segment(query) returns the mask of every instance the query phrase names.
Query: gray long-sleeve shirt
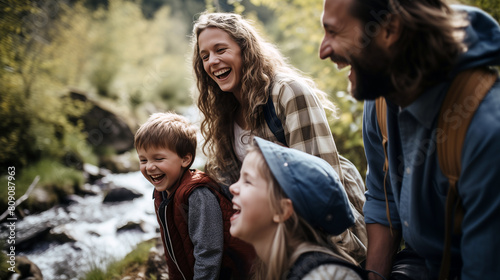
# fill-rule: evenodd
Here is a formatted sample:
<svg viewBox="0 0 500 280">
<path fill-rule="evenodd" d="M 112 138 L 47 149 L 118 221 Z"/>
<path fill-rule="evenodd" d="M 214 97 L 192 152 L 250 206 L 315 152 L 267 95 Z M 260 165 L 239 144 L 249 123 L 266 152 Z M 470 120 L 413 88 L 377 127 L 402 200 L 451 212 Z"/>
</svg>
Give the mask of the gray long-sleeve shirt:
<svg viewBox="0 0 500 280">
<path fill-rule="evenodd" d="M 194 269 L 194 279 L 218 279 L 222 261 L 223 251 L 223 222 L 221 209 L 216 196 L 206 187 L 195 188 L 189 197 L 188 222 L 188 227 L 189 235 L 194 247 L 194 256 L 195 260 Z"/>
</svg>

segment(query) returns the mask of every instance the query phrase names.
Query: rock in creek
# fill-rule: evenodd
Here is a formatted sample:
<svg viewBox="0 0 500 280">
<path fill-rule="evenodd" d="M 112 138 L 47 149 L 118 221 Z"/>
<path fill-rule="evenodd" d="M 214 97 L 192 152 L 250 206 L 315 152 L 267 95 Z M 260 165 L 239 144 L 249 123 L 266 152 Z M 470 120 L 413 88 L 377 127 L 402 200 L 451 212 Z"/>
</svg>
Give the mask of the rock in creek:
<svg viewBox="0 0 500 280">
<path fill-rule="evenodd" d="M 134 190 L 125 188 L 123 187 L 117 187 L 119 188 L 112 189 L 107 193 L 103 201 L 105 203 L 119 202 L 132 200 L 138 197 L 142 197 L 142 194 Z"/>
</svg>

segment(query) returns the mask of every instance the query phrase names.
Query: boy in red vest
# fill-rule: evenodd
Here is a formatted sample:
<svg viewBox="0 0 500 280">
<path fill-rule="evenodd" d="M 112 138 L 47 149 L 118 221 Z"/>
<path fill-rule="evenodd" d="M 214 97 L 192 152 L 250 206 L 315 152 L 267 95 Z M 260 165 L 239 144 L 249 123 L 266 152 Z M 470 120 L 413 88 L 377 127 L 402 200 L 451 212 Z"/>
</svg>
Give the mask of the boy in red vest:
<svg viewBox="0 0 500 280">
<path fill-rule="evenodd" d="M 250 273 L 251 265 L 255 257 L 255 253 L 251 245 L 231 236 L 229 232 L 230 224 L 230 218 L 234 212 L 231 201 L 222 193 L 220 187 L 210 178 L 201 171 L 189 169 L 195 158 L 197 139 L 196 129 L 182 116 L 171 113 L 155 113 L 136 132 L 134 143 L 139 157 L 141 174 L 155 187 L 153 195 L 156 214 L 159 224 L 167 262 L 170 280 L 183 279 L 247 279 Z"/>
</svg>

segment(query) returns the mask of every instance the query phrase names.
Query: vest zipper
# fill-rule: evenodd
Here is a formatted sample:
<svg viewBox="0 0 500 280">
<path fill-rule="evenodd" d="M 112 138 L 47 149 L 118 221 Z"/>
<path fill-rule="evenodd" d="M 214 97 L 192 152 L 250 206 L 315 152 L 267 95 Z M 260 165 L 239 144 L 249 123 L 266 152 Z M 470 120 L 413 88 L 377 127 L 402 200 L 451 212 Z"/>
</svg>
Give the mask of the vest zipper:
<svg viewBox="0 0 500 280">
<path fill-rule="evenodd" d="M 166 233 L 166 237 L 163 237 L 166 239 L 168 236 L 168 240 L 165 240 L 165 241 L 167 245 L 167 253 L 171 255 L 172 260 L 178 269 L 182 276 L 184 280 L 186 280 L 186 278 L 182 272 L 178 264 L 175 256 L 174 251 L 170 237 L 169 231 L 168 230 L 167 213 L 167 209 L 168 205 L 166 205 L 165 208 L 165 217 L 164 215 L 165 220 L 165 224 L 164 225 L 160 218 L 160 220 L 165 233 Z"/>
</svg>

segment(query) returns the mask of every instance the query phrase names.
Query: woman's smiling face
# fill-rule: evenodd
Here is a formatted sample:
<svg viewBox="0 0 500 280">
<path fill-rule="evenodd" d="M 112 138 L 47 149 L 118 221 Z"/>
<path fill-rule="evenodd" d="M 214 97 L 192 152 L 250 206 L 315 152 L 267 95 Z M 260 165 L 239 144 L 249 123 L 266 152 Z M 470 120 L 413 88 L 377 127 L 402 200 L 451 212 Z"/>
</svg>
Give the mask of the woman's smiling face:
<svg viewBox="0 0 500 280">
<path fill-rule="evenodd" d="M 198 37 L 198 45 L 201 58 L 203 62 L 204 69 L 209 76 L 217 83 L 222 91 L 226 92 L 230 92 L 237 96 L 240 94 L 241 87 L 242 65 L 241 49 L 237 43 L 224 31 L 218 28 L 210 27 L 202 31 Z"/>
</svg>

